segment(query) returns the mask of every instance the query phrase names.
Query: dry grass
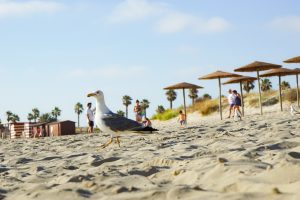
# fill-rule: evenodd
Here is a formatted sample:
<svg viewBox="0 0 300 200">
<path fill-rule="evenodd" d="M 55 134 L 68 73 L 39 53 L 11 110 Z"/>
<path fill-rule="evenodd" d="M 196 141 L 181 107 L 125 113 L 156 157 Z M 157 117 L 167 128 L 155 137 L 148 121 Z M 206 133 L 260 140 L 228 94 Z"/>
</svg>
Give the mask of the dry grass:
<svg viewBox="0 0 300 200">
<path fill-rule="evenodd" d="M 215 112 L 216 110 L 217 112 L 219 108 L 218 99 L 213 99 L 209 100 L 205 100 L 196 102 L 194 106 L 192 106 L 188 107 L 187 112 L 198 112 L 202 114 L 203 115 L 208 115 Z"/>
<path fill-rule="evenodd" d="M 195 104 L 196 105 L 190 106 L 186 109 L 188 113 L 197 112 L 201 113 L 204 116 L 209 115 L 219 110 L 219 99 L 217 98 L 215 99 L 206 99 L 208 100 L 198 99 Z M 263 106 L 270 106 L 278 103 L 279 102 L 278 91 L 276 90 L 272 90 L 270 91 L 262 92 L 262 100 Z M 258 108 L 259 106 L 259 94 L 257 93 L 250 93 L 248 94 L 244 94 L 244 101 L 245 107 L 253 107 Z M 165 120 L 167 120 L 173 118 L 177 116 L 179 111 L 183 107 L 176 109 L 172 110 L 168 110 L 165 112 L 161 114 L 157 114 L 152 117 L 152 119 Z M 290 103 L 296 102 L 297 98 L 296 89 L 289 89 L 282 91 L 283 101 L 292 102 Z M 223 97 L 222 100 L 222 107 L 224 108 L 228 107 L 227 97 Z"/>
</svg>

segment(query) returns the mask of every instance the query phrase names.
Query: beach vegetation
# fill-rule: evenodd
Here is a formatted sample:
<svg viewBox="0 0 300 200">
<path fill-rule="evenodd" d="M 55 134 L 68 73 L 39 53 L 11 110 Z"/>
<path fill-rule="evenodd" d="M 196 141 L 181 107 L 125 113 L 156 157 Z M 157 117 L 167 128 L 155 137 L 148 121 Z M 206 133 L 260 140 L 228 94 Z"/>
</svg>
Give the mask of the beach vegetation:
<svg viewBox="0 0 300 200">
<path fill-rule="evenodd" d="M 198 89 L 194 88 L 190 88 L 192 89 L 189 89 L 189 93 L 188 96 L 192 99 L 192 103 L 194 106 L 195 102 L 195 99 L 199 98 L 198 97 Z"/>
<path fill-rule="evenodd" d="M 272 84 L 270 80 L 266 78 L 265 79 L 261 79 L 261 89 L 263 92 L 270 91 L 272 88 Z"/>
<path fill-rule="evenodd" d="M 179 113 L 180 109 L 168 109 L 163 112 L 161 113 L 158 113 L 152 116 L 152 120 L 157 120 L 164 121 L 177 117 Z"/>
<path fill-rule="evenodd" d="M 126 118 L 128 118 L 128 106 L 132 104 L 132 98 L 130 96 L 126 95 L 124 95 L 122 99 L 123 105 L 125 106 L 126 110 L 125 114 L 126 112 Z"/>
<path fill-rule="evenodd" d="M 173 90 L 169 90 L 165 93 L 167 97 L 167 99 L 170 103 L 170 109 L 173 109 L 173 104 L 172 106 L 173 102 L 174 101 L 175 101 L 177 97 L 177 93 Z"/>
<path fill-rule="evenodd" d="M 159 105 L 156 110 L 156 113 L 160 114 L 164 112 L 165 112 L 165 108 L 161 105 Z"/>
<path fill-rule="evenodd" d="M 61 110 L 57 107 L 53 107 L 55 108 L 51 111 L 51 114 L 54 118 L 56 122 L 58 120 L 58 116 L 62 115 L 61 114 Z"/>
<path fill-rule="evenodd" d="M 248 93 L 255 88 L 255 86 L 254 81 L 246 81 L 248 82 L 243 82 L 242 84 L 244 92 L 245 90 L 247 94 Z"/>
<path fill-rule="evenodd" d="M 27 118 L 30 123 L 34 118 L 33 114 L 32 113 L 28 113 Z"/>
<path fill-rule="evenodd" d="M 79 128 L 80 126 L 80 116 L 82 113 L 84 109 L 82 104 L 79 102 L 75 104 L 74 109 L 74 110 L 77 115 L 77 124 Z"/>
<path fill-rule="evenodd" d="M 146 111 L 149 107 L 150 106 L 150 102 L 146 99 L 143 99 L 141 102 L 141 108 L 143 113 L 145 117 L 147 116 Z"/>
<path fill-rule="evenodd" d="M 284 81 L 282 81 L 281 84 L 281 89 L 284 90 L 290 89 L 291 87 L 289 83 L 290 82 Z"/>
<path fill-rule="evenodd" d="M 122 117 L 126 116 L 125 115 L 125 112 L 121 110 L 119 110 L 117 111 L 117 115 L 118 115 Z"/>
</svg>

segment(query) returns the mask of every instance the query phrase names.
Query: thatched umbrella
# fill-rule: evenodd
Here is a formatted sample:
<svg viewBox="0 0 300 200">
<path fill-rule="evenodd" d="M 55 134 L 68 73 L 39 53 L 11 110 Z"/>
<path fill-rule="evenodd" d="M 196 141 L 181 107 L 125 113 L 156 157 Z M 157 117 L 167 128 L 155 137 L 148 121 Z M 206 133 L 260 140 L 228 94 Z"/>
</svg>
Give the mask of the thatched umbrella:
<svg viewBox="0 0 300 200">
<path fill-rule="evenodd" d="M 292 75 L 296 73 L 292 70 L 284 68 L 279 68 L 277 69 L 273 69 L 261 75 L 261 77 L 265 77 L 278 76 L 279 78 L 279 95 L 280 105 L 281 111 L 283 111 L 282 104 L 282 100 L 281 83 L 281 77 L 283 76 Z"/>
<path fill-rule="evenodd" d="M 286 63 L 300 63 L 300 56 L 292 58 L 291 58 L 287 60 L 283 61 Z"/>
<path fill-rule="evenodd" d="M 242 114 L 244 117 L 244 104 L 243 95 L 242 84 L 243 82 L 254 81 L 258 79 L 254 77 L 244 76 L 240 76 L 242 77 L 238 77 L 232 78 L 229 80 L 223 83 L 223 84 L 227 84 L 240 83 L 241 100 L 242 106 Z"/>
<path fill-rule="evenodd" d="M 260 110 L 261 114 L 263 113 L 262 110 L 261 90 L 260 81 L 259 71 L 263 71 L 277 68 L 281 68 L 282 66 L 280 65 L 263 62 L 257 61 L 254 62 L 249 64 L 241 67 L 234 70 L 236 72 L 257 72 L 258 87 L 259 91 L 259 98 Z"/>
<path fill-rule="evenodd" d="M 169 90 L 182 89 L 183 91 L 184 108 L 184 110 L 186 117 L 186 123 L 187 121 L 187 115 L 186 108 L 185 93 L 185 89 L 200 89 L 204 87 L 202 87 L 194 84 L 183 82 L 181 83 L 180 83 L 170 86 L 163 88 L 165 90 Z"/>
<path fill-rule="evenodd" d="M 205 80 L 214 79 L 218 79 L 219 85 L 219 107 L 220 117 L 222 121 L 222 110 L 221 93 L 221 78 L 229 78 L 234 77 L 238 77 L 242 76 L 237 74 L 231 73 L 220 71 L 216 71 L 216 72 L 200 77 L 199 79 Z"/>
<path fill-rule="evenodd" d="M 295 68 L 297 69 L 294 69 L 296 77 L 297 91 L 297 103 L 298 107 L 300 107 L 299 96 L 299 90 L 298 75 L 300 74 L 300 70 L 299 68 Z M 296 57 L 283 61 L 286 63 L 300 63 L 300 56 Z"/>
</svg>

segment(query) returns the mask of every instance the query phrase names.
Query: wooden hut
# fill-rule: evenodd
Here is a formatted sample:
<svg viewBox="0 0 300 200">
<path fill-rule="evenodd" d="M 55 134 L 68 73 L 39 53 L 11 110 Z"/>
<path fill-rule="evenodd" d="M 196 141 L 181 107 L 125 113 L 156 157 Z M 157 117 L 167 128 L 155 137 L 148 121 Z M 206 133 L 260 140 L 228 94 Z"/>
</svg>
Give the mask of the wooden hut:
<svg viewBox="0 0 300 200">
<path fill-rule="evenodd" d="M 60 121 L 54 122 L 47 124 L 46 128 L 46 132 L 50 133 L 49 134 L 49 136 L 55 136 L 70 135 L 75 134 L 75 122 L 68 120 L 64 121 Z"/>
</svg>

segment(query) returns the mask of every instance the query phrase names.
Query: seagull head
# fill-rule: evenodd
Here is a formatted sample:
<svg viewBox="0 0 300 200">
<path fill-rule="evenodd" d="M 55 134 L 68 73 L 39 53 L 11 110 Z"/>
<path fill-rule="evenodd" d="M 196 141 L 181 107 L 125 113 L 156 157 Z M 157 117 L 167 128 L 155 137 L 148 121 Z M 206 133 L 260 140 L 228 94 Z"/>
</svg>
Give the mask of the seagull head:
<svg viewBox="0 0 300 200">
<path fill-rule="evenodd" d="M 87 94 L 87 97 L 92 97 L 96 98 L 97 101 L 102 102 L 104 99 L 104 95 L 102 91 L 100 90 L 97 91 L 92 93 Z"/>
</svg>

